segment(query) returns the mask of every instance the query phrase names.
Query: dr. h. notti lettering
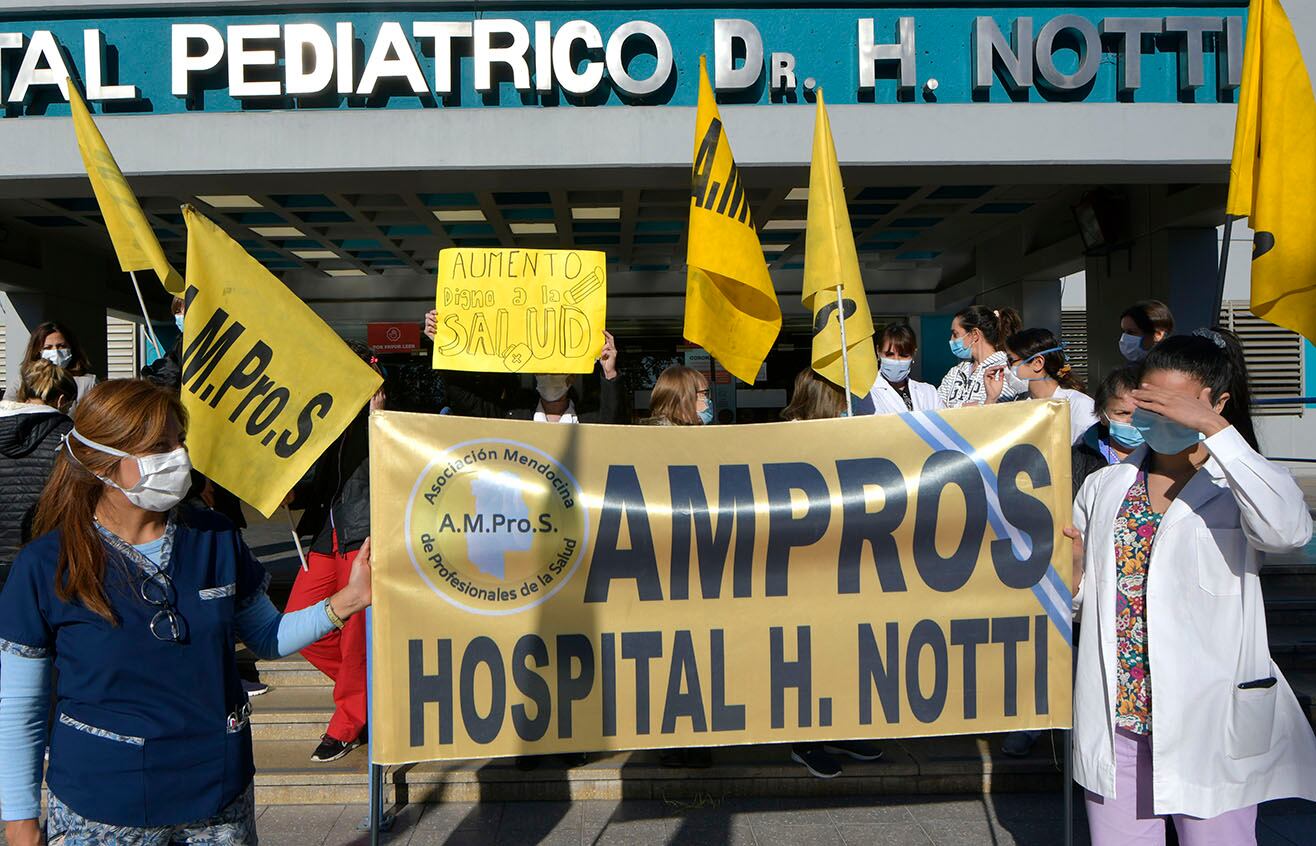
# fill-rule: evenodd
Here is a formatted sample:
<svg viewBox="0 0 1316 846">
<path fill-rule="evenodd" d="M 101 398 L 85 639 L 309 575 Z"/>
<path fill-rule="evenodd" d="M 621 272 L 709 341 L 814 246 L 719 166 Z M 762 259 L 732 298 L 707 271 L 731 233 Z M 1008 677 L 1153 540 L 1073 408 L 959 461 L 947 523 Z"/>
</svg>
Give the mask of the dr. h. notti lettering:
<svg viewBox="0 0 1316 846">
<path fill-rule="evenodd" d="M 355 20 L 305 20 L 273 15 L 252 23 L 172 22 L 160 40 L 111 38 L 112 30 L 24 28 L 0 32 L 0 69 L 8 85 L 0 94 L 10 116 L 26 113 L 25 103 L 67 98 L 66 78 L 79 79 L 90 102 L 147 104 L 159 111 L 164 91 L 152 91 L 106 56 L 156 51 L 150 62 L 169 63 L 169 95 L 188 101 L 187 109 L 205 108 L 204 95 L 217 91 L 257 107 L 312 108 L 366 107 L 393 95 L 412 96 L 432 106 L 495 105 L 505 85 L 518 92 L 520 104 L 581 106 L 606 102 L 613 93 L 625 104 L 667 103 L 680 72 L 691 74 L 701 51 L 711 52 L 715 87 L 720 94 L 757 100 L 765 88 L 776 102 L 791 102 L 814 89 L 822 71 L 796 56 L 807 45 L 786 43 L 778 26 L 766 30 L 784 43 L 767 40 L 754 20 L 709 18 L 690 55 L 678 54 L 665 27 L 647 20 L 629 20 L 610 28 L 585 18 L 565 22 L 522 18 Z M 853 34 L 833 46 L 858 102 L 871 101 L 877 94 L 911 102 L 917 90 L 936 91 L 939 82 L 919 60 L 933 49 L 961 54 L 958 83 L 976 99 L 1003 88 L 1014 96 L 1034 88 L 1061 99 L 1085 99 L 1100 72 L 1113 73 L 1120 99 L 1132 99 L 1144 85 L 1144 59 L 1156 52 L 1175 52 L 1173 86 L 1182 98 L 1213 85 L 1224 99 L 1242 83 L 1243 17 L 1210 15 L 1092 17 L 1069 13 L 1013 16 L 964 14 L 962 21 L 946 27 L 945 18 L 925 11 L 926 27 L 914 11 L 886 10 L 881 17 L 855 16 L 834 31 Z M 461 91 L 472 89 L 483 97 L 462 102 Z"/>
</svg>

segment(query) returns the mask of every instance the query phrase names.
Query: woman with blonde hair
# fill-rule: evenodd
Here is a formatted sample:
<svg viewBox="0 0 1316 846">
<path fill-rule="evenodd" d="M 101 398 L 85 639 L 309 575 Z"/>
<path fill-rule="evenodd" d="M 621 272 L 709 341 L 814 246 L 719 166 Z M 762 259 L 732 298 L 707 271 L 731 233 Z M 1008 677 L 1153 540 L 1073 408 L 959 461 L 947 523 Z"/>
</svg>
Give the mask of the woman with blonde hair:
<svg viewBox="0 0 1316 846">
<path fill-rule="evenodd" d="M 68 373 L 45 359 L 24 363 L 17 402 L 0 401 L 0 487 L 5 493 L 0 502 L 0 585 L 20 546 L 30 539 L 32 519 L 37 502 L 48 478 L 63 436 L 73 425 L 65 412 L 77 397 L 77 385 Z"/>
<path fill-rule="evenodd" d="M 70 844 L 256 843 L 250 703 L 240 684 L 234 642 L 239 639 L 261 657 L 285 656 L 324 636 L 371 603 L 368 544 L 356 560 L 350 584 L 322 603 L 281 616 L 265 594 L 267 576 L 230 522 L 210 511 L 178 508 L 190 484 L 190 460 L 184 442 L 188 419 L 176 393 L 140 380 L 116 380 L 97 385 L 81 403 L 37 509 L 34 540 L 20 551 L 0 600 L 0 761 L 0 807 L 9 846 L 32 846 L 43 842 L 38 821 L 53 667 L 57 675 L 46 781 L 49 787 L 46 838 Z"/>
<path fill-rule="evenodd" d="M 651 425 L 704 425 L 713 423 L 713 412 L 709 394 L 709 382 L 703 374 L 691 368 L 679 365 L 674 365 L 665 369 L 659 376 L 651 393 L 650 406 L 650 416 L 645 422 Z"/>
<path fill-rule="evenodd" d="M 844 390 L 821 377 L 811 368 L 805 368 L 796 377 L 790 403 L 781 413 L 783 420 L 791 421 L 825 419 L 830 419 L 842 416 L 846 410 Z"/>
</svg>

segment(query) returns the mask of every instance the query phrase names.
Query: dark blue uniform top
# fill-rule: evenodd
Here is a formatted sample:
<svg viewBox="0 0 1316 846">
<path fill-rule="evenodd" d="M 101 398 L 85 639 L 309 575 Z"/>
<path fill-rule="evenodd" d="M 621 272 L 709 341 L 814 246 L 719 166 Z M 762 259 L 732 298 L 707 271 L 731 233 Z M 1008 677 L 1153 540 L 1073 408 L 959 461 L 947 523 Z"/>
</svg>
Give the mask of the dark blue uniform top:
<svg viewBox="0 0 1316 846">
<path fill-rule="evenodd" d="M 138 827 L 189 823 L 213 816 L 239 796 L 251 782 L 254 772 L 247 703 L 235 662 L 234 612 L 263 595 L 268 577 L 230 522 L 210 511 L 177 511 L 168 527 L 160 563 L 174 585 L 170 598 L 181 622 L 182 642 L 163 641 L 151 634 L 150 623 L 160 609 L 141 599 L 140 586 L 151 564 L 122 540 L 107 536 L 106 594 L 119 622 L 114 626 L 80 605 L 62 602 L 54 591 L 59 533 L 39 537 L 20 552 L 0 599 L 0 647 L 31 657 L 52 656 L 58 677 L 47 781 L 54 794 L 80 816 L 105 823 Z M 165 635 L 169 626 L 162 621 L 155 629 Z"/>
</svg>

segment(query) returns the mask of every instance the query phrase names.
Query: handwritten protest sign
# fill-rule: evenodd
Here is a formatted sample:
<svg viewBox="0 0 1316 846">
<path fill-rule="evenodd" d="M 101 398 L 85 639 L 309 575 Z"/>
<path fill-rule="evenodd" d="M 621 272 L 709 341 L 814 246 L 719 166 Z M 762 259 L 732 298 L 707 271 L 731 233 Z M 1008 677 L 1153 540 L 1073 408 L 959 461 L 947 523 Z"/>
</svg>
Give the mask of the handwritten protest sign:
<svg viewBox="0 0 1316 846">
<path fill-rule="evenodd" d="M 439 369 L 485 372 L 590 373 L 602 348 L 606 314 L 606 255 L 598 251 L 452 248 L 440 251 L 439 258 L 433 367 Z"/>
<path fill-rule="evenodd" d="M 1070 542 L 1061 535 L 1072 510 L 1067 406 L 1063 402 L 1031 402 L 942 412 L 733 427 L 544 426 L 536 423 L 382 412 L 371 417 L 372 527 L 374 538 L 371 740 L 374 760 L 381 764 L 555 752 L 919 736 L 1067 727 L 1071 716 Z"/>
<path fill-rule="evenodd" d="M 188 449 L 195 468 L 269 517 L 292 487 L 360 411 L 382 383 L 382 378 L 347 347 L 339 336 L 282 283 L 217 226 L 190 207 L 184 208 L 188 237 L 186 305 L 182 365 L 182 399 L 189 416 Z"/>
</svg>

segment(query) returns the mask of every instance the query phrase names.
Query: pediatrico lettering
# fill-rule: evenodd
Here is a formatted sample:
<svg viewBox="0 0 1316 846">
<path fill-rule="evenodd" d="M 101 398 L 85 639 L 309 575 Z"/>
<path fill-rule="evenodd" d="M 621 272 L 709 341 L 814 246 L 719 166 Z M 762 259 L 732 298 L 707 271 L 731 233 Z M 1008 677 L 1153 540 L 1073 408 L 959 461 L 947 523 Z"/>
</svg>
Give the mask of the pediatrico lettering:
<svg viewBox="0 0 1316 846">
<path fill-rule="evenodd" d="M 271 15 L 260 21 L 226 25 L 189 21 L 170 24 L 169 44 L 155 47 L 170 63 L 170 95 L 190 99 L 226 70 L 228 95 L 243 100 L 290 98 L 283 108 L 317 108 L 314 97 L 357 97 L 401 93 L 445 102 L 463 89 L 464 72 L 477 93 L 496 92 L 506 80 L 518 92 L 570 103 L 609 87 L 627 102 L 658 102 L 669 95 L 679 62 L 665 28 L 649 20 L 629 20 L 606 32 L 588 18 L 563 22 L 509 18 L 387 20 L 367 27 L 356 20 L 288 21 Z M 1208 86 L 1206 54 L 1215 49 L 1222 95 L 1240 88 L 1242 75 L 1243 21 L 1242 16 L 1089 17 L 1061 13 L 1050 18 L 966 16 L 961 31 L 975 93 L 1001 86 L 1016 91 L 1037 87 L 1082 98 L 1102 66 L 1117 67 L 1119 91 L 1128 98 L 1144 85 L 1142 66 L 1144 36 L 1161 36 L 1178 55 L 1177 88 L 1185 94 Z M 51 28 L 0 32 L 0 67 L 10 84 L 3 102 L 17 105 L 56 89 L 67 100 L 66 79 L 82 79 L 89 102 L 137 101 L 166 93 L 144 91 L 130 78 L 109 79 L 114 69 L 104 58 L 108 50 L 126 52 L 142 46 L 110 42 L 101 28 L 83 28 L 80 38 L 58 38 Z M 761 86 L 789 101 L 814 85 L 787 42 L 767 44 L 753 20 L 712 18 L 709 22 L 716 90 L 741 93 Z M 853 42 L 837 47 L 851 54 L 856 94 L 875 91 L 880 77 L 894 76 L 903 95 L 935 80 L 919 70 L 919 16 L 909 13 L 895 18 L 857 17 L 852 24 Z M 1075 70 L 1069 72 L 1056 57 L 1076 41 L 1084 45 Z M 65 58 L 80 56 L 81 69 Z M 688 66 L 696 57 L 682 56 L 680 62 Z"/>
</svg>

